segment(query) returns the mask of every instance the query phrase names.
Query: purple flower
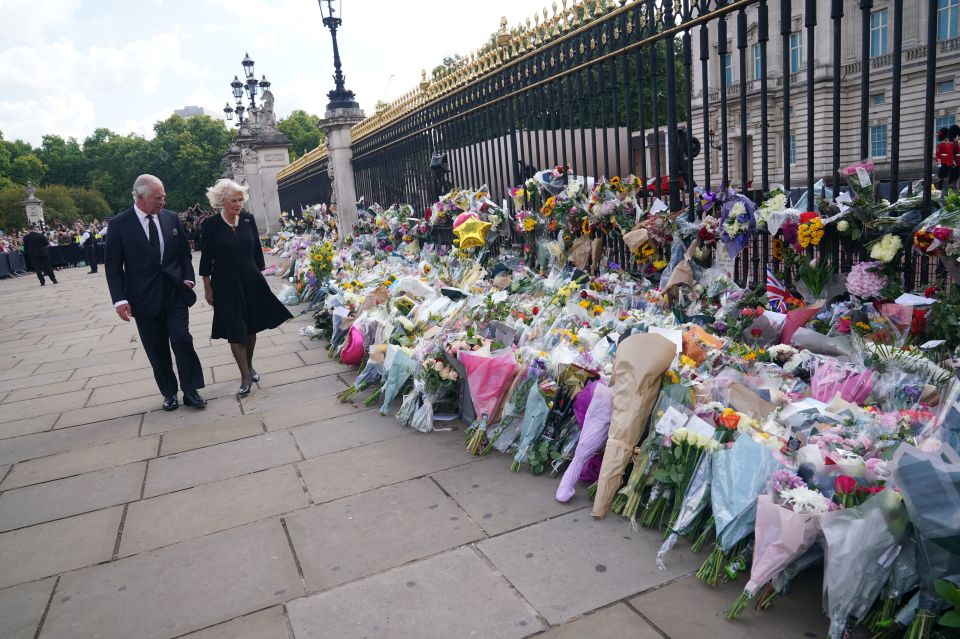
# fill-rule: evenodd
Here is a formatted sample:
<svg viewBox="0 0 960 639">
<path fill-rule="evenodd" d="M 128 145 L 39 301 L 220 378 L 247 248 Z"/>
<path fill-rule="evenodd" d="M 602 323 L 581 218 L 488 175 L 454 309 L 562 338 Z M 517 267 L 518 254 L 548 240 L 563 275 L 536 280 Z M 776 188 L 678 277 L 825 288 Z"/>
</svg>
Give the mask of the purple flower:
<svg viewBox="0 0 960 639">
<path fill-rule="evenodd" d="M 617 263 L 611 260 L 608 264 L 608 268 L 612 271 L 619 271 L 622 267 Z"/>
</svg>

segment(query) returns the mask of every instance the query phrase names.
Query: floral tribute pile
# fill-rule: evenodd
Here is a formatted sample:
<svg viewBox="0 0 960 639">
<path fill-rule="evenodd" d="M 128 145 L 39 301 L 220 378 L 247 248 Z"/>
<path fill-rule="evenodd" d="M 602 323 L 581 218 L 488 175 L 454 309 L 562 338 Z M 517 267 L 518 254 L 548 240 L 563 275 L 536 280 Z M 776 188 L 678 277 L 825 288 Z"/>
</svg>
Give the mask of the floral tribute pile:
<svg viewBox="0 0 960 639">
<path fill-rule="evenodd" d="M 740 580 L 744 588 L 725 615 L 736 620 L 750 607 L 773 608 L 799 573 L 820 566 L 831 638 L 839 639 L 858 624 L 881 636 L 928 637 L 960 625 L 960 386 L 955 370 L 960 339 L 953 286 L 941 280 L 922 290 L 904 290 L 902 260 L 933 254 L 954 270 L 960 244 L 960 196 L 934 193 L 938 213 L 922 220 L 917 197 L 905 194 L 894 205 L 874 197 L 870 164 L 847 168 L 848 189 L 810 211 L 794 209 L 785 193 L 776 189 L 759 205 L 731 189 L 702 194 L 696 209 L 672 212 L 658 200 L 645 210 L 637 178 L 584 181 L 562 167 L 544 171 L 512 191 L 513 215 L 493 203 L 486 188 L 452 191 L 419 215 L 407 206 L 362 209 L 357 228 L 339 244 L 331 239 L 338 232 L 280 236 L 274 251 L 286 257 L 275 273 L 290 278 L 289 303 L 310 302 L 317 322 L 304 333 L 330 341 L 330 353 L 360 372 L 340 399 L 365 403 L 424 433 L 460 418 L 470 454 L 508 453 L 514 470 L 557 478 L 556 499 L 568 502 L 578 489 L 593 497 L 595 518 L 613 512 L 634 524 L 663 531 L 660 566 L 681 539 L 705 555 L 698 577 L 709 585 Z M 759 232 L 769 233 L 773 245 L 766 280 L 745 289 L 734 281 L 732 264 Z M 866 242 L 869 259 L 841 274 L 824 247 L 844 235 Z M 617 235 L 629 249 L 629 264 L 612 263 L 603 248 Z M 516 251 L 494 247 L 496 237 L 513 231 L 524 242 Z M 433 243 L 436 228 L 449 225 L 455 238 L 450 249 Z"/>
</svg>

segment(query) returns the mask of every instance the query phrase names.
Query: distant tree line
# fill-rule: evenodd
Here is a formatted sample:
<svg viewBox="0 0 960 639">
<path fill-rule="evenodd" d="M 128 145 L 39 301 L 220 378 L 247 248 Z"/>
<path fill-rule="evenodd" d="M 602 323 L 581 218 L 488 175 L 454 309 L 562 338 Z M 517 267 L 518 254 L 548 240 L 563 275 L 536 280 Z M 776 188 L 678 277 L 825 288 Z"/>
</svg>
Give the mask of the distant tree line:
<svg viewBox="0 0 960 639">
<path fill-rule="evenodd" d="M 150 139 L 134 134 L 123 135 L 100 127 L 82 141 L 54 134 L 44 135 L 38 148 L 21 140 L 6 140 L 0 131 L 0 229 L 7 231 L 25 226 L 27 222 L 22 202 L 25 197 L 24 187 L 28 181 L 37 187 L 37 197 L 44 201 L 44 217 L 50 225 L 97 218 L 102 220 L 131 206 L 131 185 L 139 174 L 152 173 L 164 181 L 168 209 L 182 211 L 198 202 L 206 204 L 205 191 L 222 172 L 221 161 L 236 133 L 221 120 L 205 116 L 186 118 L 174 115 L 154 125 L 154 137 Z M 278 128 L 290 137 L 292 159 L 319 145 L 323 139 L 318 117 L 299 110 L 278 122 Z"/>
</svg>

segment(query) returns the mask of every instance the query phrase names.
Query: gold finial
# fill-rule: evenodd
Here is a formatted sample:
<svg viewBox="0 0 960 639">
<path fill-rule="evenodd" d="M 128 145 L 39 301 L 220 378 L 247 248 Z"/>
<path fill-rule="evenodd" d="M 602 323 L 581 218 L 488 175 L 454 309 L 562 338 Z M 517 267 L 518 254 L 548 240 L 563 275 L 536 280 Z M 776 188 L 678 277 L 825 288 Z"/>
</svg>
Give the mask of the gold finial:
<svg viewBox="0 0 960 639">
<path fill-rule="evenodd" d="M 496 35 L 496 43 L 498 47 L 506 47 L 510 42 L 510 36 L 507 30 L 507 21 L 506 17 L 500 17 L 499 28 Z"/>
<path fill-rule="evenodd" d="M 526 30 L 529 31 L 531 26 L 531 21 L 529 17 L 527 17 L 525 22 L 526 24 Z"/>
<path fill-rule="evenodd" d="M 430 87 L 430 82 L 427 78 L 427 74 L 425 69 L 421 69 L 421 81 L 419 85 L 422 92 L 423 91 L 427 91 Z"/>
<path fill-rule="evenodd" d="M 616 9 L 616 5 L 614 1 L 615 0 L 607 0 L 605 10 L 606 8 L 606 12 L 610 12 Z"/>
<path fill-rule="evenodd" d="M 603 4 L 602 0 L 595 0 L 594 5 L 594 18 L 598 18 L 602 16 L 604 11 Z"/>
</svg>

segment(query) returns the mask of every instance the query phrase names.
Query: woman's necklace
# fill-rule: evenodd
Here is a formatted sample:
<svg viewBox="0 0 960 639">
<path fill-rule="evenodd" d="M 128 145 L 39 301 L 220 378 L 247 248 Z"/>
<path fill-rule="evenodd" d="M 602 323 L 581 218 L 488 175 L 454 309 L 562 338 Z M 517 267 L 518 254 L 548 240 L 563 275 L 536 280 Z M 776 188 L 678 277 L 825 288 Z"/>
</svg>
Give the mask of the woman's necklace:
<svg viewBox="0 0 960 639">
<path fill-rule="evenodd" d="M 238 225 L 239 215 L 236 217 L 234 222 L 231 222 L 225 214 L 221 211 L 221 217 L 225 223 L 229 226 L 234 230 L 236 230 Z"/>
</svg>

